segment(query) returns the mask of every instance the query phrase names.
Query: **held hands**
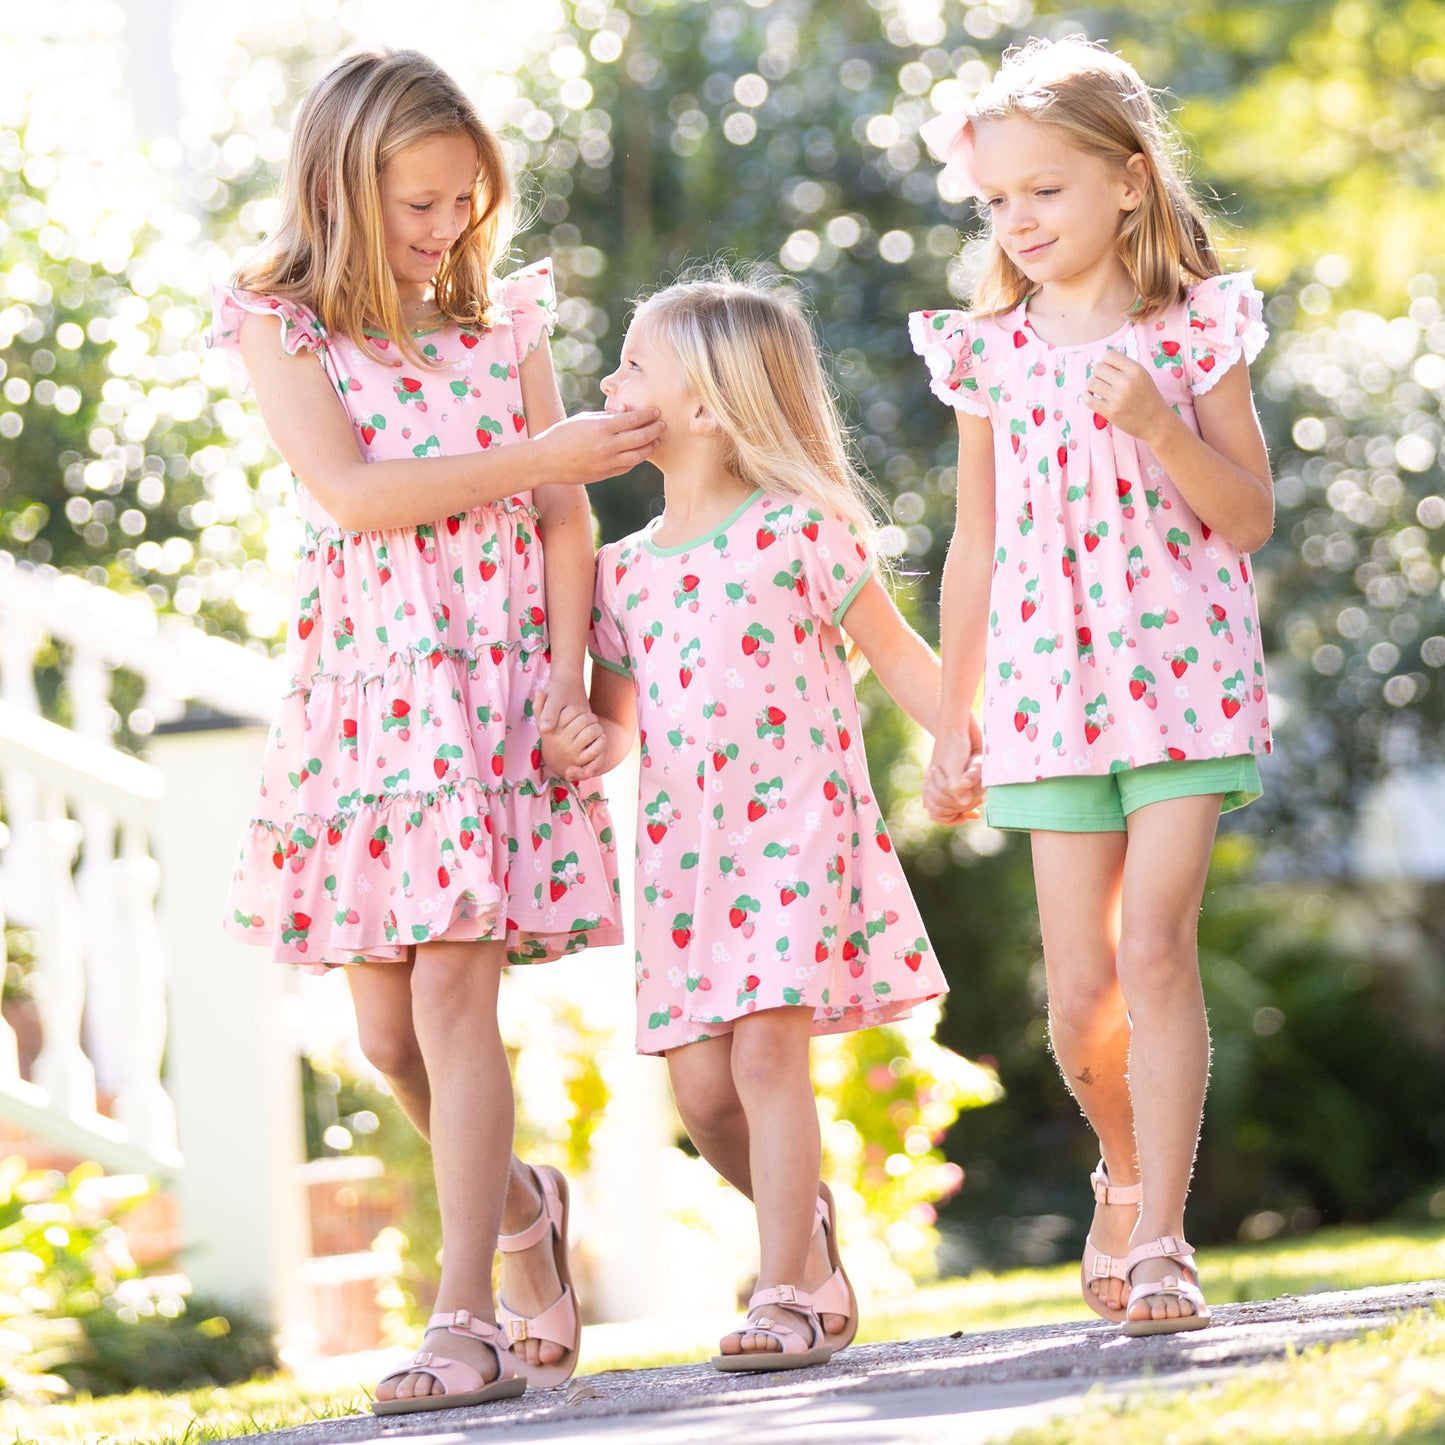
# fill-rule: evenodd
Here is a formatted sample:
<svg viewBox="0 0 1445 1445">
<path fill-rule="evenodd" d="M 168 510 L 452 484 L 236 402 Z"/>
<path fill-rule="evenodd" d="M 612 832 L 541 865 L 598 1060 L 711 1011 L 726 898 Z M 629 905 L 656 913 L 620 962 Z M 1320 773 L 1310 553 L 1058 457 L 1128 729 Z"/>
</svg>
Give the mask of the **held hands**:
<svg viewBox="0 0 1445 1445">
<path fill-rule="evenodd" d="M 1101 360 L 1093 364 L 1083 397 L 1091 408 L 1109 423 L 1149 444 L 1174 416 L 1173 410 L 1165 400 L 1150 374 L 1144 367 L 1121 352 L 1110 349 Z"/>
<path fill-rule="evenodd" d="M 549 688 L 537 695 L 537 719 L 543 761 L 548 771 L 574 784 L 598 775 L 602 770 L 605 748 L 605 734 L 601 722 L 592 711 L 583 693 L 579 699 L 569 699 L 562 690 Z"/>
<path fill-rule="evenodd" d="M 970 712 L 967 733 L 953 728 L 938 738 L 924 779 L 923 802 L 926 811 L 934 822 L 944 826 L 956 826 L 978 815 L 983 797 L 981 778 L 981 731 L 976 717 Z"/>
<path fill-rule="evenodd" d="M 579 413 L 547 428 L 534 439 L 543 457 L 539 467 L 553 481 L 583 485 L 622 474 L 650 456 L 664 430 L 657 408 L 635 411 Z"/>
</svg>

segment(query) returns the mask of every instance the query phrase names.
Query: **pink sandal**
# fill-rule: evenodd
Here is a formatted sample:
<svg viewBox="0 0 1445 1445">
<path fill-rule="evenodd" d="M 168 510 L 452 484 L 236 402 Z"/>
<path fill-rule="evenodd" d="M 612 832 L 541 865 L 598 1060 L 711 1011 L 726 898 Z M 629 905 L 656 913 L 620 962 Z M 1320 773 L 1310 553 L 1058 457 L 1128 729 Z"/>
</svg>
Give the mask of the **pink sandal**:
<svg viewBox="0 0 1445 1445">
<path fill-rule="evenodd" d="M 1170 1295 L 1192 1306 L 1193 1313 L 1173 1318 L 1152 1318 L 1136 1319 L 1126 1314 L 1122 1326 L 1124 1334 L 1133 1337 L 1189 1331 L 1207 1327 L 1211 1322 L 1211 1315 L 1198 1284 L 1192 1245 L 1173 1236 L 1164 1236 L 1131 1249 L 1125 1264 L 1126 1279 L 1137 1265 L 1148 1259 L 1165 1258 L 1177 1263 L 1183 1272 L 1179 1275 L 1167 1275 L 1158 1281 L 1130 1286 L 1130 1306 L 1159 1295 Z"/>
<path fill-rule="evenodd" d="M 824 1339 L 837 1351 L 847 1347 L 855 1338 L 859 1323 L 859 1310 L 856 1295 L 841 1262 L 834 1221 L 835 1207 L 832 1192 L 826 1184 L 821 1184 L 817 1206 L 814 1231 L 822 1230 L 833 1273 L 821 1286 L 812 1292 L 813 1307 L 818 1315 L 833 1314 L 845 1317 L 847 1323 L 842 1331 L 831 1334 L 824 1332 Z"/>
<path fill-rule="evenodd" d="M 500 1324 L 512 1346 L 533 1338 L 563 1346 L 566 1353 L 554 1364 L 532 1364 L 513 1350 L 513 1364 L 532 1388 L 547 1388 L 563 1384 L 576 1370 L 580 1341 L 580 1320 L 571 1281 L 567 1244 L 569 1197 L 566 1179 L 555 1167 L 532 1167 L 532 1174 L 542 1196 L 542 1205 L 535 1222 L 520 1232 L 498 1236 L 498 1249 L 504 1253 L 517 1253 L 535 1245 L 551 1232 L 554 1263 L 562 1286 L 562 1295 L 541 1313 L 530 1318 L 514 1313 L 499 1298 L 497 1311 Z"/>
<path fill-rule="evenodd" d="M 1090 1237 L 1086 1237 L 1084 1255 L 1081 1264 L 1081 1289 L 1085 1303 L 1100 1317 L 1117 1323 L 1126 1319 L 1127 1305 L 1111 1309 L 1090 1286 L 1097 1281 L 1117 1279 L 1127 1282 L 1126 1261 L 1099 1251 Z M 1142 1183 L 1123 1186 L 1111 1186 L 1105 1162 L 1101 1159 L 1097 1168 L 1090 1176 L 1096 1203 L 1107 1205 L 1139 1205 L 1142 1200 Z"/>
<path fill-rule="evenodd" d="M 814 1297 L 790 1284 L 757 1290 L 749 1301 L 747 1322 L 733 1333 L 761 1333 L 775 1339 L 781 1348 L 777 1351 L 744 1351 L 714 1356 L 711 1362 L 716 1369 L 726 1372 L 766 1372 L 794 1369 L 823 1364 L 830 1360 L 836 1348 L 830 1343 L 819 1343 L 827 1339 L 818 1316 Z M 807 1341 L 793 1325 L 760 1312 L 763 1307 L 772 1304 L 781 1305 L 803 1317 L 811 1327 L 811 1339 Z"/>
<path fill-rule="evenodd" d="M 394 1380 L 399 1381 L 410 1374 L 425 1374 L 441 1385 L 444 1393 L 423 1396 L 373 1400 L 371 1408 L 375 1415 L 414 1413 L 476 1405 L 519 1396 L 526 1390 L 526 1381 L 515 1374 L 506 1340 L 496 1325 L 476 1319 L 468 1310 L 434 1314 L 427 1322 L 428 1331 L 445 1327 L 450 1333 L 480 1341 L 493 1351 L 498 1363 L 498 1376 L 488 1382 L 475 1367 L 425 1350 L 419 1351 L 410 1362 L 385 1376 L 378 1386 Z"/>
</svg>

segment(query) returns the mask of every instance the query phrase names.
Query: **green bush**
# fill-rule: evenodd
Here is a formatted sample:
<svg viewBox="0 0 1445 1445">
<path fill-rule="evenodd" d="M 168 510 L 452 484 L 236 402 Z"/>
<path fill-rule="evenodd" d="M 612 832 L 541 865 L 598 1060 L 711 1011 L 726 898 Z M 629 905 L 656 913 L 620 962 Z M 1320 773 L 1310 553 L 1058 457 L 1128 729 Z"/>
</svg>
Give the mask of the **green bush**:
<svg viewBox="0 0 1445 1445">
<path fill-rule="evenodd" d="M 79 1320 L 81 1339 L 69 1350 L 70 1358 L 56 1365 L 54 1372 L 76 1392 L 97 1395 L 121 1393 L 136 1389 L 170 1392 L 238 1383 L 276 1368 L 277 1361 L 269 1327 L 252 1313 L 207 1298 L 193 1297 L 170 1305 L 184 1304 L 181 1314 L 160 1311 L 138 1317 L 132 1308 L 107 1308 L 90 1312 Z"/>
<path fill-rule="evenodd" d="M 65 1394 L 68 1389 L 99 1395 L 144 1387 L 161 1390 L 234 1383 L 277 1364 L 267 1328 L 251 1316 L 207 1300 L 187 1300 L 182 1276 L 143 1279 L 115 1222 L 150 1191 L 143 1181 L 105 1176 L 98 1164 L 84 1163 L 70 1172 L 31 1170 L 22 1157 L 0 1160 L 0 1395 L 33 1402 Z"/>
</svg>

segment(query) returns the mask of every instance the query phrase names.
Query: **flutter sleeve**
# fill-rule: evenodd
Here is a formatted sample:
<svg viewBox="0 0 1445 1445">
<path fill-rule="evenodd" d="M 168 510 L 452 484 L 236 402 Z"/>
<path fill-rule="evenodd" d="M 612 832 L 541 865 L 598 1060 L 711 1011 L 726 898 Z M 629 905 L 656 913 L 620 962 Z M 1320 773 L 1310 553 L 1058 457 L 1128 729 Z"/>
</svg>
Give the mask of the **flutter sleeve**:
<svg viewBox="0 0 1445 1445">
<path fill-rule="evenodd" d="M 909 334 L 915 352 L 924 359 L 930 372 L 932 393 L 945 404 L 977 416 L 989 415 L 983 376 L 988 363 L 987 346 L 980 328 L 968 313 L 955 310 L 914 312 L 909 316 Z"/>
<path fill-rule="evenodd" d="M 587 649 L 595 662 L 611 671 L 630 678 L 633 674 L 633 660 L 629 654 L 614 608 L 617 600 L 616 590 L 608 578 L 618 558 L 617 548 L 603 548 L 597 558 L 595 586 Z"/>
<path fill-rule="evenodd" d="M 1203 395 L 1242 357 L 1247 364 L 1254 361 L 1269 336 L 1263 317 L 1263 297 L 1253 283 L 1252 272 L 1237 272 L 1199 280 L 1187 292 L 1189 339 L 1188 383 L 1192 394 Z"/>
<path fill-rule="evenodd" d="M 242 320 L 247 313 L 275 316 L 279 320 L 282 348 L 290 356 L 305 351 L 320 353 L 326 345 L 327 335 L 317 316 L 301 303 L 224 286 L 212 285 L 213 322 L 207 339 L 210 345 L 228 353 L 237 382 L 242 390 L 249 388 L 249 379 L 241 356 L 239 339 Z"/>
<path fill-rule="evenodd" d="M 518 362 L 522 361 L 552 333 L 557 321 L 557 307 L 551 258 L 545 258 L 503 278 L 498 287 L 498 299 L 509 315 Z"/>
<path fill-rule="evenodd" d="M 842 516 L 802 499 L 784 504 L 776 518 L 770 515 L 769 523 L 787 538 L 787 569 L 778 571 L 771 579 L 774 585 L 791 589 L 813 615 L 826 624 L 838 625 L 872 572 L 874 564 L 851 522 Z"/>
</svg>

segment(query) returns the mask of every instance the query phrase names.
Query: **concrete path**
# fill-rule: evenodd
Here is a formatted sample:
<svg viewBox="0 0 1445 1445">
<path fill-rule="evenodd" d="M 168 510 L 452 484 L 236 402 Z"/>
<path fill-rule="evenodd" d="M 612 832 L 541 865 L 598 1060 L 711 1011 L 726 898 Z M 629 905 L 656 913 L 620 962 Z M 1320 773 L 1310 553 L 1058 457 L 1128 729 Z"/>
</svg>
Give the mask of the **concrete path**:
<svg viewBox="0 0 1445 1445">
<path fill-rule="evenodd" d="M 1172 1336 L 1130 1340 L 1104 1321 L 852 1346 L 823 1368 L 758 1375 L 722 1375 L 704 1364 L 599 1373 L 576 1378 L 567 1386 L 488 1406 L 384 1418 L 356 1416 L 241 1438 L 291 1445 L 326 1445 L 399 1439 L 441 1445 L 497 1440 L 502 1445 L 578 1440 L 603 1445 L 775 1445 L 822 1441 L 836 1445 L 985 1445 L 1063 1413 L 1135 1393 L 1200 1385 L 1313 1345 L 1353 1338 L 1445 1298 L 1445 1280 L 1413 1285 L 1305 1296 L 1215 1307 L 1212 1328 Z"/>
</svg>

